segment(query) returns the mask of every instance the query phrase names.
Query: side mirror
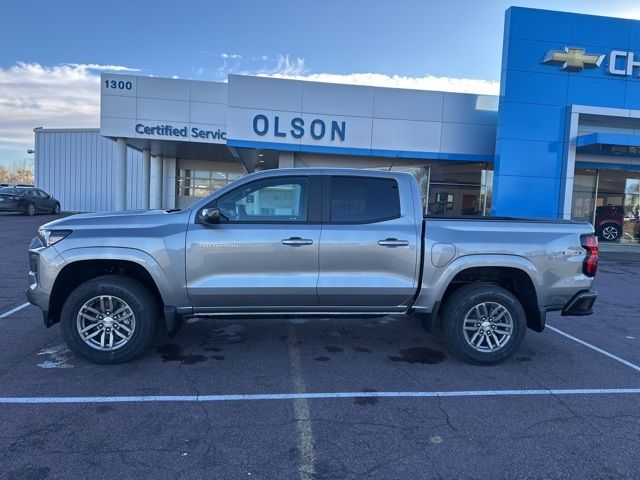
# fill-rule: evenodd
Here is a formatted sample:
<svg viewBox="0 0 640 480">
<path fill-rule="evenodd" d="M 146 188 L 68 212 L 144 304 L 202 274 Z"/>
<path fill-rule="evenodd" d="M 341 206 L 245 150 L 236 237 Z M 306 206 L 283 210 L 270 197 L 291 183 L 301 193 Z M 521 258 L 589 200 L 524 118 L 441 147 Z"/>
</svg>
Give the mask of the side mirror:
<svg viewBox="0 0 640 480">
<path fill-rule="evenodd" d="M 220 210 L 217 208 L 206 208 L 200 211 L 199 217 L 200 223 L 211 224 L 219 224 L 221 215 L 220 214 Z"/>
</svg>

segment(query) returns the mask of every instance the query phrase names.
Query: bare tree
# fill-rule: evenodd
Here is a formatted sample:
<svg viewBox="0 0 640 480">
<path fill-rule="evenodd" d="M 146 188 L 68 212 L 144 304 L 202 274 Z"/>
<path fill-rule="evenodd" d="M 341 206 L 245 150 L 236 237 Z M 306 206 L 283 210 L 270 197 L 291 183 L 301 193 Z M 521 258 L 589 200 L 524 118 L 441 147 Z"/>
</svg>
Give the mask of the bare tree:
<svg viewBox="0 0 640 480">
<path fill-rule="evenodd" d="M 6 182 L 17 183 L 34 184 L 34 178 L 33 161 L 28 159 L 24 159 L 22 160 L 15 160 L 11 162 L 8 169 L 6 169 Z M 0 177 L 2 177 L 1 172 L 0 170 Z"/>
</svg>

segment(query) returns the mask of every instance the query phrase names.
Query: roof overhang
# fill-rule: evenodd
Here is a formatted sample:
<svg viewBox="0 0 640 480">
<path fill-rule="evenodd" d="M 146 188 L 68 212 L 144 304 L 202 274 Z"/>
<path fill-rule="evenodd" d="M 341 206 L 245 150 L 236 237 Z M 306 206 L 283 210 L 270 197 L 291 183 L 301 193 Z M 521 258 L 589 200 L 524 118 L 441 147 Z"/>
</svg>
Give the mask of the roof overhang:
<svg viewBox="0 0 640 480">
<path fill-rule="evenodd" d="M 640 136 L 609 133 L 592 133 L 578 136 L 576 141 L 577 153 L 594 155 L 615 156 L 640 156 Z"/>
</svg>

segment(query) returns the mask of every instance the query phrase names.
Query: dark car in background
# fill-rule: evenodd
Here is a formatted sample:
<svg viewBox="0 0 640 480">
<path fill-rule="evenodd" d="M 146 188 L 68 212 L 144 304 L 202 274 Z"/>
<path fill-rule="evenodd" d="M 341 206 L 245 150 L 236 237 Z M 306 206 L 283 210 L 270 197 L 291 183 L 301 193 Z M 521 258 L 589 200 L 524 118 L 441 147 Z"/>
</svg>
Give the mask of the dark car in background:
<svg viewBox="0 0 640 480">
<path fill-rule="evenodd" d="M 21 212 L 27 215 L 33 215 L 37 213 L 51 213 L 56 214 L 60 213 L 60 202 L 54 197 L 40 189 L 31 187 L 6 187 L 0 189 L 0 211 Z"/>
<path fill-rule="evenodd" d="M 608 205 L 609 206 L 600 206 L 596 208 L 595 224 L 594 227 L 597 234 L 600 240 L 610 242 L 616 241 L 620 239 L 623 233 L 624 211 L 624 207 Z"/>
</svg>

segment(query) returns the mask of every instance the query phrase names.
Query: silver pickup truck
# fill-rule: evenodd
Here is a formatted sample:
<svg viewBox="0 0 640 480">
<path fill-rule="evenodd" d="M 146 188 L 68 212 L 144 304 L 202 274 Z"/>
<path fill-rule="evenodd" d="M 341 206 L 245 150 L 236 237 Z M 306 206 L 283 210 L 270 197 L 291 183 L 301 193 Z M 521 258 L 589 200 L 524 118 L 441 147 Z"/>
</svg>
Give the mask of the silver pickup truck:
<svg viewBox="0 0 640 480">
<path fill-rule="evenodd" d="M 597 296 L 591 289 L 598 262 L 598 248 L 592 225 L 570 221 L 522 220 L 507 218 L 424 218 L 421 193 L 415 178 L 407 173 L 340 169 L 278 169 L 247 175 L 183 210 L 118 212 L 75 215 L 43 225 L 29 248 L 30 266 L 28 300 L 42 309 L 46 327 L 59 322 L 68 347 L 91 362 L 108 364 L 127 361 L 142 354 L 152 343 L 159 320 L 163 319 L 170 336 L 176 334 L 185 317 L 210 317 L 355 316 L 359 318 L 392 314 L 409 314 L 418 317 L 428 329 L 442 328 L 449 349 L 470 362 L 493 365 L 513 355 L 523 342 L 526 330 L 543 331 L 547 311 L 562 311 L 562 315 L 589 315 Z"/>
</svg>

